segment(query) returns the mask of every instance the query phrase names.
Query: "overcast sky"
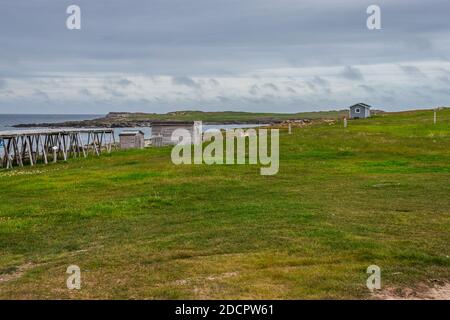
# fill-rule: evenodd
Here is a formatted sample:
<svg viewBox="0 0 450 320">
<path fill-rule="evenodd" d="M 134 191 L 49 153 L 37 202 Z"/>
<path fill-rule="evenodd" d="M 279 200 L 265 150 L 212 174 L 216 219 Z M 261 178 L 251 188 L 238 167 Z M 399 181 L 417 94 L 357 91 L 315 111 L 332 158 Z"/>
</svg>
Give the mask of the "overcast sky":
<svg viewBox="0 0 450 320">
<path fill-rule="evenodd" d="M 0 113 L 103 113 L 114 111 L 164 112 L 178 110 L 230 110 L 288 112 L 340 109 L 357 102 L 364 102 L 384 111 L 450 105 L 450 1 L 446 0 L 205 0 L 36 0 L 22 1 L 0 0 Z M 71 3 L 81 7 L 81 30 L 68 30 L 66 26 L 66 9 Z M 368 30 L 366 8 L 374 3 L 381 7 L 382 30 Z"/>
</svg>

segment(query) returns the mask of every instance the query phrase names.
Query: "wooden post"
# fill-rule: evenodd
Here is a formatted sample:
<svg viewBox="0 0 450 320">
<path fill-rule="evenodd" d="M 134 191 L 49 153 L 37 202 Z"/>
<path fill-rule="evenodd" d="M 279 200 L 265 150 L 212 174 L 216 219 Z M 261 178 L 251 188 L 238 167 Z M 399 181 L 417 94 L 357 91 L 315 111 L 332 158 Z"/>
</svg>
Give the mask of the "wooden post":
<svg viewBox="0 0 450 320">
<path fill-rule="evenodd" d="M 31 138 L 31 145 L 33 157 L 33 160 L 35 164 L 38 162 L 39 154 L 39 145 L 35 142 L 37 142 L 37 135 L 32 135 Z"/>
<path fill-rule="evenodd" d="M 12 139 L 10 138 L 8 142 L 7 148 L 8 156 L 8 164 L 10 165 L 6 167 L 11 168 L 13 167 L 13 161 L 14 159 L 12 155 L 11 154 L 11 145 Z M 14 151 L 13 152 L 14 154 Z"/>
<path fill-rule="evenodd" d="M 33 157 L 31 147 L 31 140 L 30 136 L 26 136 L 25 138 L 25 142 L 27 149 L 29 157 L 31 167 L 32 166 L 34 165 L 33 161 Z"/>
<path fill-rule="evenodd" d="M 19 148 L 16 137 L 13 137 L 13 147 L 16 159 L 16 163 L 20 166 L 23 167 L 22 154 L 22 152 Z"/>
<path fill-rule="evenodd" d="M 64 134 L 58 134 L 59 142 L 60 145 L 62 150 L 63 156 L 64 161 L 67 161 L 67 156 L 66 141 Z"/>
<path fill-rule="evenodd" d="M 46 164 L 48 163 L 47 156 L 47 152 L 46 147 L 42 142 L 40 134 L 38 137 L 38 141 L 37 143 L 41 145 L 42 151 L 44 162 Z"/>
<path fill-rule="evenodd" d="M 19 151 L 21 155 L 22 161 L 24 161 L 26 157 L 26 153 L 25 140 L 23 136 L 18 136 L 17 139 L 17 143 L 19 150 Z"/>
<path fill-rule="evenodd" d="M 73 158 L 77 158 L 79 153 L 79 149 L 78 140 L 76 137 L 76 133 L 72 132 L 70 134 L 69 132 L 70 148 L 71 153 L 72 151 L 72 156 Z"/>
<path fill-rule="evenodd" d="M 347 128 L 347 119 L 348 118 L 344 117 L 344 128 Z"/>
<path fill-rule="evenodd" d="M 58 147 L 54 146 L 52 147 L 53 153 L 53 163 L 56 163 L 57 161 L 57 153 Z"/>
<path fill-rule="evenodd" d="M 111 132 L 107 132 L 105 136 L 105 144 L 107 139 L 106 149 L 107 148 L 108 153 L 111 153 L 112 146 L 111 148 L 112 141 L 112 137 Z"/>
<path fill-rule="evenodd" d="M 101 151 L 103 146 L 104 140 L 103 142 L 104 136 L 104 131 L 102 131 L 102 133 L 100 135 L 100 144 L 99 142 L 100 148 L 100 153 Z"/>
<path fill-rule="evenodd" d="M 87 152 L 89 155 L 90 143 L 91 137 L 91 133 L 89 132 L 88 131 L 87 144 Z"/>
<path fill-rule="evenodd" d="M 112 133 L 112 137 L 115 151 L 116 149 L 117 151 L 117 146 L 115 138 L 115 134 L 113 130 Z"/>
<path fill-rule="evenodd" d="M 87 157 L 84 146 L 80 133 L 77 133 L 77 138 L 79 142 L 78 142 L 80 145 L 81 149 L 83 153 L 84 158 L 86 158 Z"/>
<path fill-rule="evenodd" d="M 8 169 L 12 167 L 12 164 L 10 154 L 10 149 L 11 139 L 8 139 L 8 142 L 5 142 L 3 139 L 4 157 L 3 162 L 6 167 L 6 169 Z"/>
<path fill-rule="evenodd" d="M 96 155 L 99 156 L 99 151 L 97 145 L 97 143 L 96 143 L 98 140 L 98 135 L 97 133 L 93 133 L 93 144 Z"/>
<path fill-rule="evenodd" d="M 437 111 L 438 110 L 434 109 L 434 122 L 435 126 L 437 122 Z"/>
<path fill-rule="evenodd" d="M 288 134 L 291 135 L 292 133 L 291 123 L 289 123 L 288 126 Z"/>
</svg>

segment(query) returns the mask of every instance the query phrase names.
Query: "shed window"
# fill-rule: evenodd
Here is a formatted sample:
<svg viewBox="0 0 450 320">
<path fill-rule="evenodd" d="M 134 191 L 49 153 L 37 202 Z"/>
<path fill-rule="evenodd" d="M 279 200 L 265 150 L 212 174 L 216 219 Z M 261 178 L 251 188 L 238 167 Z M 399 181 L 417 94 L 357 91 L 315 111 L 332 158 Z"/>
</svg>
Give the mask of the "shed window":
<svg viewBox="0 0 450 320">
<path fill-rule="evenodd" d="M 360 113 L 360 108 L 355 108 L 355 113 Z"/>
</svg>

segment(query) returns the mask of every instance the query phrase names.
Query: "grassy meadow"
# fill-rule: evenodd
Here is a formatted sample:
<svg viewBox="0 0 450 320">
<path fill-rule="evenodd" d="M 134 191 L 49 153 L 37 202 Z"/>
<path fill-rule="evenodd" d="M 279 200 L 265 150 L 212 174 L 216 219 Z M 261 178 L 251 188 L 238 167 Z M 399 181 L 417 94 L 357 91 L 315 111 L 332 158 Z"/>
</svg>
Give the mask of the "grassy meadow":
<svg viewBox="0 0 450 320">
<path fill-rule="evenodd" d="M 156 114 L 132 113 L 128 114 L 126 118 L 130 120 L 145 120 L 170 121 L 201 121 L 213 123 L 232 122 L 241 122 L 245 123 L 260 122 L 275 120 L 279 121 L 297 119 L 331 119 L 342 118 L 348 115 L 348 111 L 346 110 L 325 111 L 290 113 L 258 113 L 248 112 L 226 111 L 205 112 L 203 111 L 189 111 L 181 111 L 171 112 L 164 114 Z"/>
<path fill-rule="evenodd" d="M 276 176 L 260 176 L 260 165 L 173 165 L 170 159 L 171 147 L 114 152 L 99 158 L 71 159 L 67 162 L 0 171 L 0 299 L 84 299 L 88 298 L 135 299 L 265 299 L 372 298 L 366 286 L 366 267 L 374 264 L 381 267 L 383 287 L 413 288 L 421 283 L 450 280 L 450 108 L 438 112 L 438 124 L 433 126 L 433 111 L 423 111 L 380 114 L 365 120 L 351 120 L 345 130 L 341 120 L 333 122 L 318 121 L 307 127 L 293 129 L 291 136 L 284 127 L 280 132 L 280 169 Z M 81 267 L 82 290 L 68 290 L 66 268 L 73 264 Z"/>
</svg>

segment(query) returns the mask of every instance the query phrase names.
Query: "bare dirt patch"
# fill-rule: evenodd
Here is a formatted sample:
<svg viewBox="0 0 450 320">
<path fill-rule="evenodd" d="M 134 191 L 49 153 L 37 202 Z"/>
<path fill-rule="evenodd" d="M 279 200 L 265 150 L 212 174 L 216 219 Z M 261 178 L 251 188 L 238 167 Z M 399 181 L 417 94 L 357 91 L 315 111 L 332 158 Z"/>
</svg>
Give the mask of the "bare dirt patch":
<svg viewBox="0 0 450 320">
<path fill-rule="evenodd" d="M 2 274 L 0 274 L 0 283 L 2 283 L 17 279 L 21 277 L 26 271 L 34 267 L 35 265 L 31 263 L 27 263 L 18 267 L 14 270 L 10 272 Z"/>
<path fill-rule="evenodd" d="M 444 282 L 444 283 L 431 286 L 428 284 L 423 283 L 414 288 L 385 288 L 382 292 L 373 294 L 375 299 L 390 300 L 450 300 L 450 282 Z"/>
</svg>

